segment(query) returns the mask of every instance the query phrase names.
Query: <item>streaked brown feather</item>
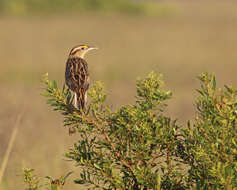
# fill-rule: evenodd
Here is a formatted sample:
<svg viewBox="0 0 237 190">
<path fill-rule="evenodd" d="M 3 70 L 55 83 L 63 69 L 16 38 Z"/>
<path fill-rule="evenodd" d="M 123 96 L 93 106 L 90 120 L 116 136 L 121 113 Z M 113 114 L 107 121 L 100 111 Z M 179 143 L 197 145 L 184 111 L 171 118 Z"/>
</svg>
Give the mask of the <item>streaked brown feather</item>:
<svg viewBox="0 0 237 190">
<path fill-rule="evenodd" d="M 84 109 L 85 107 L 86 91 L 88 90 L 89 86 L 89 77 L 88 66 L 87 62 L 83 59 L 79 57 L 69 57 L 66 64 L 65 77 L 66 84 L 69 88 L 71 90 L 77 94 L 78 106 L 79 109 Z"/>
</svg>

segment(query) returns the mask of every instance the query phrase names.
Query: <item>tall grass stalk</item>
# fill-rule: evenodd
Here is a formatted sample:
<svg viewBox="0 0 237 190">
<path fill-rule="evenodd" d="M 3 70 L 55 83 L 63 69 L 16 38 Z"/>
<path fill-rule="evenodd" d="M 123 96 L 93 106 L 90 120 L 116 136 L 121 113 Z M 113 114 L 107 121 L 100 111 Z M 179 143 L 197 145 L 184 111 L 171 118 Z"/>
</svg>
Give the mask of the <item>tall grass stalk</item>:
<svg viewBox="0 0 237 190">
<path fill-rule="evenodd" d="M 21 112 L 17 115 L 17 117 L 15 123 L 10 139 L 6 152 L 4 156 L 2 165 L 0 169 L 0 186 L 2 182 L 2 181 L 8 161 L 9 161 L 10 154 L 12 150 L 17 134 L 18 130 L 19 127 L 24 113 L 24 111 L 23 111 Z"/>
</svg>

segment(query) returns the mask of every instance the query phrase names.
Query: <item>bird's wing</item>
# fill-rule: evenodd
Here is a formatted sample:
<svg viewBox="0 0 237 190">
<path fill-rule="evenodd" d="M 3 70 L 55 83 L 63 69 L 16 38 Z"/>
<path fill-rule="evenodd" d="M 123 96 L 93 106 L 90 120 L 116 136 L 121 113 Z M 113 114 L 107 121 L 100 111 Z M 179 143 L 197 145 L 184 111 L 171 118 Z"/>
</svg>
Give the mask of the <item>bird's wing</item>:
<svg viewBox="0 0 237 190">
<path fill-rule="evenodd" d="M 67 84 L 70 89 L 76 92 L 79 92 L 80 89 L 88 90 L 89 86 L 89 78 L 88 65 L 86 61 L 84 59 L 80 58 L 69 58 L 67 62 L 66 71 L 65 75 L 66 77 Z"/>
</svg>

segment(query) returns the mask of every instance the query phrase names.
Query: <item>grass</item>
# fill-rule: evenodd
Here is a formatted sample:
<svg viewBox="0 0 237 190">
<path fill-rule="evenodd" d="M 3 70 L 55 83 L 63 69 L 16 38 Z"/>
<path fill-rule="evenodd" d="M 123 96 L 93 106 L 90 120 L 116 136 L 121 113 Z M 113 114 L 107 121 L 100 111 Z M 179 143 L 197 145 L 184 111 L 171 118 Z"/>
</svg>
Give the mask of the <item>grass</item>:
<svg viewBox="0 0 237 190">
<path fill-rule="evenodd" d="M 0 102 L 1 106 L 0 113 L 0 164 L 6 149 L 16 116 L 22 110 L 22 102 L 25 102 L 26 111 L 19 130 L 15 145 L 11 154 L 4 178 L 4 190 L 11 190 L 17 187 L 23 190 L 22 179 L 18 176 L 22 167 L 34 167 L 42 176 L 49 175 L 56 178 L 70 168 L 72 163 L 63 161 L 63 154 L 76 137 L 70 137 L 62 126 L 62 118 L 57 114 L 51 111 L 40 94 L 42 92 L 40 78 L 44 73 L 49 72 L 50 76 L 58 80 L 63 84 L 65 63 L 71 47 L 77 44 L 84 43 L 97 46 L 101 49 L 87 56 L 92 81 L 99 80 L 104 82 L 109 92 L 109 101 L 115 107 L 131 102 L 135 93 L 135 79 L 139 76 L 143 76 L 152 70 L 163 73 L 167 88 L 173 91 L 174 97 L 169 103 L 168 112 L 175 118 L 182 118 L 179 122 L 194 118 L 193 105 L 196 93 L 194 89 L 198 88 L 198 83 L 195 77 L 203 71 L 208 71 L 216 74 L 217 80 L 222 82 L 218 85 L 237 83 L 236 72 L 236 65 L 237 59 L 236 52 L 237 46 L 236 39 L 237 27 L 236 23 L 237 17 L 237 3 L 233 1 L 218 2 L 206 1 L 188 2 L 170 4 L 179 9 L 179 14 L 168 17 L 156 18 L 152 17 L 131 17 L 124 15 L 111 15 L 110 17 L 101 15 L 83 15 L 28 18 L 16 18 L 4 17 L 0 18 L 0 50 L 1 64 L 0 87 Z M 73 185 L 69 183 L 65 189 L 73 189 Z"/>
</svg>

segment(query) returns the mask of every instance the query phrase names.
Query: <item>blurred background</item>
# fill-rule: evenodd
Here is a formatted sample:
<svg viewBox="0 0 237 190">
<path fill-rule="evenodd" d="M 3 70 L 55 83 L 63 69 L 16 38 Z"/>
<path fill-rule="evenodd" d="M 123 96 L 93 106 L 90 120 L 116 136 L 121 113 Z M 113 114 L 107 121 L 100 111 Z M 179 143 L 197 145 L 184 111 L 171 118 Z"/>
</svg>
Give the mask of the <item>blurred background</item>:
<svg viewBox="0 0 237 190">
<path fill-rule="evenodd" d="M 173 119 L 178 118 L 178 122 L 182 124 L 195 118 L 194 102 L 198 94 L 195 90 L 200 87 L 196 76 L 205 71 L 215 74 L 217 78 L 218 86 L 221 87 L 225 84 L 237 85 L 236 69 L 237 59 L 237 0 L 176 0 L 155 0 L 151 1 L 145 0 L 49 0 L 0 0 L 0 106 L 0 165 L 7 147 L 18 114 L 24 112 L 13 148 L 0 189 L 7 190 L 24 189 L 21 173 L 22 167 L 35 168 L 37 174 L 44 176 L 49 175 L 56 178 L 70 170 L 75 171 L 71 179 L 77 175 L 78 171 L 72 167 L 72 163 L 65 161 L 63 155 L 68 148 L 74 143 L 77 136 L 70 137 L 62 124 L 63 118 L 59 113 L 53 112 L 46 103 L 45 98 L 40 95 L 43 91 L 43 86 L 40 81 L 43 74 L 49 72 L 49 79 L 56 79 L 61 86 L 63 85 L 65 64 L 70 49 L 77 44 L 84 44 L 98 46 L 99 50 L 90 53 L 86 58 L 89 64 L 89 69 L 92 82 L 100 80 L 105 84 L 108 94 L 108 101 L 115 109 L 122 105 L 134 102 L 136 77 L 143 77 L 151 71 L 158 72 L 164 74 L 165 88 L 173 91 L 173 98 L 168 102 L 167 114 L 171 115 Z M 79 189 L 69 179 L 65 189 Z"/>
</svg>

